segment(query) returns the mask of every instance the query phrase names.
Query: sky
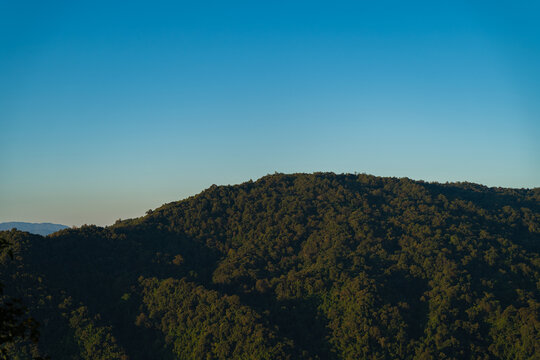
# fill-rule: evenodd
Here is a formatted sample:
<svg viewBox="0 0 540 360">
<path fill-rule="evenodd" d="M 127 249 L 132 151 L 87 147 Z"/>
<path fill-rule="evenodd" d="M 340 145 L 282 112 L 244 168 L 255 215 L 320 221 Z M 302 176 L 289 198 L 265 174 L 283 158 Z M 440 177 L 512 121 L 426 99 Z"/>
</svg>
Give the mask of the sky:
<svg viewBox="0 0 540 360">
<path fill-rule="evenodd" d="M 372 174 L 442 182 L 469 181 L 491 186 L 531 188 L 540 186 L 540 7 L 539 1 L 215 1 L 0 1 L 0 221 L 54 222 L 72 226 L 87 224 L 109 225 L 120 219 L 136 217 L 163 204 L 192 196 L 213 184 L 236 184 L 277 172 L 289 173 L 323 171 Z"/>
</svg>

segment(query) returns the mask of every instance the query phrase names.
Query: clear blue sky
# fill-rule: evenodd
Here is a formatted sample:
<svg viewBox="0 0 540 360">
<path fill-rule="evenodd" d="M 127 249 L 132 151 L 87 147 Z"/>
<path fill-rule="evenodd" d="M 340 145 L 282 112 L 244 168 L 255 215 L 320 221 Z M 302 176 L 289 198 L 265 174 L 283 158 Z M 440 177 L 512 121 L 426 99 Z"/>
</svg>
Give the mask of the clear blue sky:
<svg viewBox="0 0 540 360">
<path fill-rule="evenodd" d="M 424 1 L 330 1 L 189 1 L 0 1 L 0 221 L 49 221 L 69 225 L 113 223 L 117 219 L 143 215 L 147 209 L 197 193 L 212 184 L 235 184 L 275 172 L 356 172 L 438 181 L 471 181 L 491 186 L 539 187 L 540 179 L 540 1 Z"/>
</svg>

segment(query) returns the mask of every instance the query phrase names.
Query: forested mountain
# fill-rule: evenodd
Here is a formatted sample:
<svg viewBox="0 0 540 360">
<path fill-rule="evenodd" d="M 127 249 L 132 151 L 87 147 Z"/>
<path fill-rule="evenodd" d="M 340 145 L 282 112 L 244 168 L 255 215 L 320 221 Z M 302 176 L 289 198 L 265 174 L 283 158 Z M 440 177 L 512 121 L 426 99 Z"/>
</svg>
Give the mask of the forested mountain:
<svg viewBox="0 0 540 360">
<path fill-rule="evenodd" d="M 85 226 L 60 231 L 46 237 L 15 231 L 1 232 L 2 238 L 10 242 L 15 257 L 3 256 L 0 266 L 6 297 L 21 297 L 31 315 L 40 322 L 41 337 L 38 344 L 20 341 L 3 345 L 18 360 L 46 354 L 53 359 L 471 359 L 540 359 L 540 190 L 491 188 L 469 183 L 442 184 L 365 175 L 320 173 L 286 175 L 278 174 L 234 186 L 214 186 L 193 197 L 164 205 L 141 218 L 121 221 L 110 227 Z"/>
<path fill-rule="evenodd" d="M 19 229 L 17 230 L 28 232 L 33 234 L 37 234 L 45 236 L 57 231 L 68 228 L 68 226 L 63 225 L 59 224 L 47 223 L 40 223 L 18 222 L 4 222 L 0 224 L 0 230 L 10 230 L 14 228 Z"/>
</svg>

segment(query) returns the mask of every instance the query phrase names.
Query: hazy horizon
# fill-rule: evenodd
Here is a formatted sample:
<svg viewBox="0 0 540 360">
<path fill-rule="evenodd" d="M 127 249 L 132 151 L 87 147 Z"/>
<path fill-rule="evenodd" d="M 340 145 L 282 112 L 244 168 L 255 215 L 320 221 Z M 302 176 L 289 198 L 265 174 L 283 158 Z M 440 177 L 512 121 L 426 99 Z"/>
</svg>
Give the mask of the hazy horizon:
<svg viewBox="0 0 540 360">
<path fill-rule="evenodd" d="M 540 4 L 529 2 L 493 2 L 488 5 L 458 1 L 447 4 L 424 2 L 331 3 L 294 1 L 284 3 L 218 2 L 212 3 L 165 2 L 117 4 L 100 1 L 85 3 L 28 1 L 0 4 L 0 222 L 14 221 L 59 223 L 69 226 L 87 224 L 110 225 L 119 219 L 143 216 L 146 210 L 199 193 L 212 184 L 236 184 L 276 172 L 288 173 L 309 172 L 361 173 L 442 182 L 465 181 L 500 187 L 527 188 L 540 187 L 540 28 L 537 23 Z"/>
<path fill-rule="evenodd" d="M 224 186 L 231 185 L 237 185 L 251 180 L 255 181 L 261 178 L 259 177 L 255 177 L 237 183 L 217 184 L 213 183 L 206 186 L 199 191 L 174 199 L 170 199 L 161 203 L 158 205 L 145 208 L 143 210 L 139 209 L 135 209 L 131 212 L 132 216 L 118 217 L 113 220 L 100 223 L 94 222 L 84 222 L 84 221 L 74 224 L 69 224 L 60 222 L 35 220 L 1 220 L 0 223 L 18 222 L 39 223 L 48 223 L 65 225 L 71 227 L 78 227 L 84 225 L 90 225 L 107 226 L 112 225 L 119 219 L 123 220 L 127 219 L 140 217 L 145 215 L 146 211 L 155 209 L 168 203 L 184 200 L 192 196 L 194 196 L 207 189 L 212 185 Z M 426 181 L 440 183 L 449 183 L 470 182 L 466 180 L 446 181 L 442 181 L 419 179 L 411 179 L 415 181 Z M 401 177 L 390 176 L 380 176 L 382 177 L 386 177 L 409 178 L 405 176 Z M 500 187 L 496 185 L 491 186 L 484 184 L 479 184 L 490 187 Z M 270 175 L 272 174 L 266 174 L 263 176 Z M 373 175 L 372 173 L 367 175 Z"/>
</svg>

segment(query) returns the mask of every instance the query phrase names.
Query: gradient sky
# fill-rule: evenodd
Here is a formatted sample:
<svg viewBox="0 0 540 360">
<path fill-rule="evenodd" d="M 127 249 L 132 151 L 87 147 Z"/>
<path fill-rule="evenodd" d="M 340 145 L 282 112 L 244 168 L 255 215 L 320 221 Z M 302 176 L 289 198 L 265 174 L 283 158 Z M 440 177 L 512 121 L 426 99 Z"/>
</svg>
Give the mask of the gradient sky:
<svg viewBox="0 0 540 360">
<path fill-rule="evenodd" d="M 323 2 L 313 1 L 167 1 L 0 1 L 0 221 L 54 222 L 69 225 L 113 223 L 116 219 L 140 216 L 148 209 L 198 193 L 211 184 L 235 184 L 276 172 L 354 172 L 437 181 L 468 181 L 503 187 L 539 187 L 540 177 L 540 1 L 430 1 L 420 2 L 386 1 Z"/>
</svg>

